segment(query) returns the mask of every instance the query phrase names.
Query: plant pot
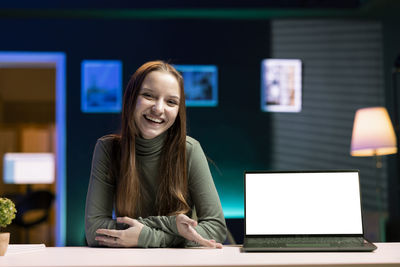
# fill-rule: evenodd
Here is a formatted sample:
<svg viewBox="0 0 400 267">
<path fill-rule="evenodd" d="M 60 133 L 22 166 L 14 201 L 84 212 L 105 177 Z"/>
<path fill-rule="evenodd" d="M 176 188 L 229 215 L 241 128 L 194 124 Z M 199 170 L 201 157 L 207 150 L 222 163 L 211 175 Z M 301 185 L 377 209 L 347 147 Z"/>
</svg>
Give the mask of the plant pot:
<svg viewBox="0 0 400 267">
<path fill-rule="evenodd" d="M 0 233 L 0 256 L 4 256 L 7 250 L 10 238 L 10 233 Z"/>
</svg>

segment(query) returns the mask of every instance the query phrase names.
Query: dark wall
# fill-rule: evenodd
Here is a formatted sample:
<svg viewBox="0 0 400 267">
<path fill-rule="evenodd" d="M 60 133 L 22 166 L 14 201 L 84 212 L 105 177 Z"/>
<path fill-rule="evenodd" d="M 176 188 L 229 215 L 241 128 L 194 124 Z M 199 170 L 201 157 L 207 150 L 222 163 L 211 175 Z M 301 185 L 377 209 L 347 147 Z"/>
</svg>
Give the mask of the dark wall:
<svg viewBox="0 0 400 267">
<path fill-rule="evenodd" d="M 388 187 L 389 201 L 388 206 L 389 214 L 386 226 L 387 226 L 387 241 L 400 241 L 400 230 L 398 226 L 400 225 L 400 146 L 399 142 L 400 126 L 399 117 L 400 119 L 400 68 L 395 66 L 396 59 L 400 59 L 400 35 L 398 34 L 400 26 L 400 19 L 398 19 L 398 15 L 383 18 L 384 56 L 384 62 L 385 66 L 384 71 L 384 76 L 386 87 L 386 101 L 389 113 L 390 113 L 395 130 L 397 134 L 398 152 L 395 156 L 388 159 L 389 175 Z"/>
<path fill-rule="evenodd" d="M 119 114 L 83 114 L 80 110 L 80 64 L 83 59 L 115 59 L 123 61 L 123 84 L 126 85 L 130 76 L 140 65 L 149 60 L 159 59 L 168 60 L 174 64 L 216 64 L 219 69 L 219 106 L 210 108 L 188 108 L 188 133 L 200 141 L 208 157 L 216 164 L 210 166 L 225 210 L 235 210 L 240 213 L 243 206 L 243 192 L 242 183 L 244 169 L 267 169 L 270 143 L 267 132 L 268 128 L 268 115 L 261 112 L 259 107 L 260 85 L 260 60 L 269 56 L 269 21 L 203 20 L 109 20 L 93 19 L 89 20 L 73 19 L 0 19 L 1 34 L 0 51 L 60 51 L 66 53 L 67 61 L 67 171 L 67 235 L 66 245 L 82 245 L 84 241 L 84 206 L 90 171 L 92 152 L 97 138 L 106 134 L 118 132 L 120 121 Z"/>
</svg>

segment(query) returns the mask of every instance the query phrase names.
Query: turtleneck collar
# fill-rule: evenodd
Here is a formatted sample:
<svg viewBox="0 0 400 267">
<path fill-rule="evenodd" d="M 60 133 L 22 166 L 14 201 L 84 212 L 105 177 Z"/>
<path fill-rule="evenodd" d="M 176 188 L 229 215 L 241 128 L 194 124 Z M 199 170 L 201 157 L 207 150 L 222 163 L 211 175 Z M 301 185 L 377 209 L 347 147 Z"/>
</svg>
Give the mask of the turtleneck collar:
<svg viewBox="0 0 400 267">
<path fill-rule="evenodd" d="M 136 152 L 138 156 L 144 156 L 159 155 L 161 152 L 167 135 L 167 131 L 152 139 L 145 139 L 139 136 L 136 137 L 135 142 L 136 148 Z"/>
</svg>

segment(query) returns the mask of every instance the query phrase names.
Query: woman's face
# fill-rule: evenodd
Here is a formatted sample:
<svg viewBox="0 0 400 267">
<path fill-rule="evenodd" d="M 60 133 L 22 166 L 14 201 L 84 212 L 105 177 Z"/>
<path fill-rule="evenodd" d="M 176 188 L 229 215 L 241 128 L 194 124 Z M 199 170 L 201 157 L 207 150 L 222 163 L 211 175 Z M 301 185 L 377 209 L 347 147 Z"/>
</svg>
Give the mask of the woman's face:
<svg viewBox="0 0 400 267">
<path fill-rule="evenodd" d="M 171 74 L 161 71 L 151 71 L 145 78 L 143 82 L 138 96 L 134 113 L 134 119 L 140 135 L 143 139 L 151 139 L 156 137 L 168 130 L 173 124 L 177 116 L 179 109 L 180 97 L 180 88 L 177 79 Z"/>
</svg>

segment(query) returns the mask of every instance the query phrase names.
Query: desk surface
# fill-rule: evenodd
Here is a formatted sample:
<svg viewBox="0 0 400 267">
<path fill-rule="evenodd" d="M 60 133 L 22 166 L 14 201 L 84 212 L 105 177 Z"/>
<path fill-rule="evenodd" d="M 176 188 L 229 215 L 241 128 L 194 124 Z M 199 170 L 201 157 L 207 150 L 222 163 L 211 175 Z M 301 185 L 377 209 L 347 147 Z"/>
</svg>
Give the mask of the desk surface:
<svg viewBox="0 0 400 267">
<path fill-rule="evenodd" d="M 376 243 L 378 249 L 373 252 L 364 252 L 354 253 L 350 252 L 332 253 L 242 253 L 239 246 L 226 246 L 222 249 L 191 248 L 179 249 L 126 249 L 104 248 L 74 247 L 38 247 L 34 249 L 22 251 L 18 248 L 23 248 L 23 245 L 10 245 L 9 249 L 5 257 L 0 257 L 0 266 L 6 266 L 11 267 L 16 266 L 25 267 L 42 266 L 153 266 L 204 266 L 208 267 L 213 266 L 326 266 L 361 266 L 365 265 L 372 266 L 400 266 L 400 243 Z"/>
</svg>

